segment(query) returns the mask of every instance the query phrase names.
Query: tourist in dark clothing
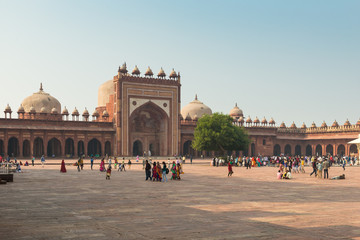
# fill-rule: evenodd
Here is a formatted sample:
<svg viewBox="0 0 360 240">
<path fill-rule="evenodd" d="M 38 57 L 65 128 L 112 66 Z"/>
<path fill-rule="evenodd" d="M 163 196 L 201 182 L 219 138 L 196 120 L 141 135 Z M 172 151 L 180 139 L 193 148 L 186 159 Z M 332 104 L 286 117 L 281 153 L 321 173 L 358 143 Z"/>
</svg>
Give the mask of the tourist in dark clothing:
<svg viewBox="0 0 360 240">
<path fill-rule="evenodd" d="M 151 166 L 148 161 L 147 159 L 146 162 L 145 167 L 146 181 L 150 178 L 150 180 L 152 180 L 151 173 Z"/>
</svg>

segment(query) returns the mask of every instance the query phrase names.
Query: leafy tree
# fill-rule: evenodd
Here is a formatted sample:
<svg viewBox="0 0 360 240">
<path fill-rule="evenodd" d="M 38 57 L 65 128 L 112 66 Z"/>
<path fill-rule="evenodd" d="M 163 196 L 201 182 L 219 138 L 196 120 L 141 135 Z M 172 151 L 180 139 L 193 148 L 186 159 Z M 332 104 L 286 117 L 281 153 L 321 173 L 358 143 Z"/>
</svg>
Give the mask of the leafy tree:
<svg viewBox="0 0 360 240">
<path fill-rule="evenodd" d="M 199 151 L 203 150 L 210 151 L 221 151 L 223 155 L 226 151 L 239 150 L 243 150 L 247 149 L 250 141 L 248 135 L 246 131 L 243 127 L 236 126 L 232 124 L 233 120 L 231 116 L 218 113 L 214 113 L 213 115 L 205 115 L 198 120 L 197 125 L 194 132 L 194 139 L 192 143 L 192 147 Z"/>
</svg>

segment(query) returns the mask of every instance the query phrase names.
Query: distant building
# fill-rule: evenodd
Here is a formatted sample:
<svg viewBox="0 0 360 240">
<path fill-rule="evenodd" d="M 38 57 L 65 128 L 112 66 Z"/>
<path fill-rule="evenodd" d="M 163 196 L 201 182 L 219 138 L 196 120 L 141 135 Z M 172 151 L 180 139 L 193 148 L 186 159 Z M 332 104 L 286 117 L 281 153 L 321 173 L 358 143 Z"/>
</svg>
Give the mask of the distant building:
<svg viewBox="0 0 360 240">
<path fill-rule="evenodd" d="M 199 152 L 192 149 L 191 144 L 197 120 L 205 114 L 212 115 L 212 110 L 195 96 L 194 100 L 180 109 L 181 103 L 181 93 L 180 74 L 172 70 L 168 78 L 162 68 L 155 78 L 150 66 L 145 72 L 144 76 L 140 76 L 140 72 L 136 65 L 130 75 L 125 64 L 119 67 L 117 75 L 100 86 L 98 94 L 98 106 L 91 116 L 86 108 L 81 115 L 76 108 L 70 113 L 65 106 L 61 111 L 61 103 L 55 98 L 44 91 L 41 84 L 39 91 L 24 99 L 17 111 L 17 118 L 12 118 L 13 111 L 8 104 L 4 110 L 5 118 L 0 119 L 0 154 L 21 157 L 41 156 L 72 157 L 82 155 L 105 156 L 103 155 L 130 156 L 142 155 L 163 156 L 185 155 L 200 156 L 213 156 L 215 152 Z M 272 117 L 269 121 L 264 117 L 261 121 L 256 117 L 253 121 L 249 116 L 246 120 L 242 111 L 236 104 L 229 114 L 233 119 L 233 124 L 245 127 L 249 134 L 251 141 L 249 149 L 243 152 L 231 152 L 227 154 L 255 156 L 259 155 L 323 155 L 327 154 L 336 155 L 358 155 L 358 150 L 355 144 L 349 146 L 348 142 L 358 137 L 360 130 L 360 120 L 353 126 L 348 120 L 341 126 L 336 121 L 329 127 L 325 122 L 318 128 L 314 123 L 308 128 L 304 123 L 299 129 L 294 123 L 288 128 L 283 122 L 278 127 Z"/>
</svg>

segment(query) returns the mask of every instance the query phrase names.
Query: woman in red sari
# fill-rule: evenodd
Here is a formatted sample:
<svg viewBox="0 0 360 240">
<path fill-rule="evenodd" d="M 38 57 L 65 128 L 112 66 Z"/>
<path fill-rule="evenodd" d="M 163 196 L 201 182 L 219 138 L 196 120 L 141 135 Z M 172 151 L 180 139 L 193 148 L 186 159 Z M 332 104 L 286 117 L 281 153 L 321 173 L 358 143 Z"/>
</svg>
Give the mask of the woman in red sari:
<svg viewBox="0 0 360 240">
<path fill-rule="evenodd" d="M 154 160 L 152 172 L 152 178 L 154 182 L 155 180 L 158 181 L 158 177 L 157 170 L 156 162 Z"/>
<path fill-rule="evenodd" d="M 232 168 L 232 164 L 231 166 L 230 162 L 228 162 L 228 178 L 230 175 L 231 177 L 233 173 Z"/>
<path fill-rule="evenodd" d="M 62 159 L 60 172 L 65 173 L 67 172 L 65 165 L 64 159 L 63 161 Z"/>
</svg>

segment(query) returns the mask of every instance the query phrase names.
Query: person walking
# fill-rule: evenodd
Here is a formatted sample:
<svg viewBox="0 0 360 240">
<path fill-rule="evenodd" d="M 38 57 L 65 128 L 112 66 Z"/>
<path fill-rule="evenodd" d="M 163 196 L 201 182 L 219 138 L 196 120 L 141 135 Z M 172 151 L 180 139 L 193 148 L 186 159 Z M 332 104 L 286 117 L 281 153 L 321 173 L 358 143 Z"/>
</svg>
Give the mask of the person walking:
<svg viewBox="0 0 360 240">
<path fill-rule="evenodd" d="M 311 175 L 315 173 L 315 177 L 317 177 L 317 167 L 315 158 L 312 162 L 312 166 L 313 170 L 310 174 L 310 176 L 313 176 Z"/>
<path fill-rule="evenodd" d="M 152 180 L 151 173 L 151 166 L 148 161 L 147 159 L 145 162 L 145 171 L 146 177 L 145 181 L 147 181 L 150 177 L 150 181 Z"/>
<path fill-rule="evenodd" d="M 228 164 L 228 177 L 232 176 L 233 172 L 232 169 L 232 165 L 229 161 Z"/>
<path fill-rule="evenodd" d="M 324 180 L 325 178 L 328 179 L 328 177 L 329 179 L 328 170 L 330 167 L 330 163 L 328 159 L 327 158 L 323 165 L 324 173 Z"/>
<path fill-rule="evenodd" d="M 44 154 L 43 156 L 42 154 L 41 160 L 42 168 L 44 168 L 45 162 Z"/>
<path fill-rule="evenodd" d="M 318 176 L 321 180 L 322 176 L 323 165 L 322 161 L 319 161 L 317 164 L 318 174 Z"/>
<path fill-rule="evenodd" d="M 167 181 L 166 182 L 168 181 L 167 176 L 168 172 L 169 174 L 169 169 L 168 169 L 166 164 L 163 160 L 162 176 L 162 180 L 163 182 Z"/>
<path fill-rule="evenodd" d="M 91 157 L 90 162 L 91 166 L 91 170 L 93 170 L 93 165 L 94 161 L 93 157 Z"/>
<path fill-rule="evenodd" d="M 33 156 L 31 160 L 31 165 L 34 166 L 35 164 L 35 157 Z"/>
<path fill-rule="evenodd" d="M 60 172 L 65 173 L 67 172 L 65 165 L 64 158 L 61 163 L 61 167 Z"/>
</svg>

